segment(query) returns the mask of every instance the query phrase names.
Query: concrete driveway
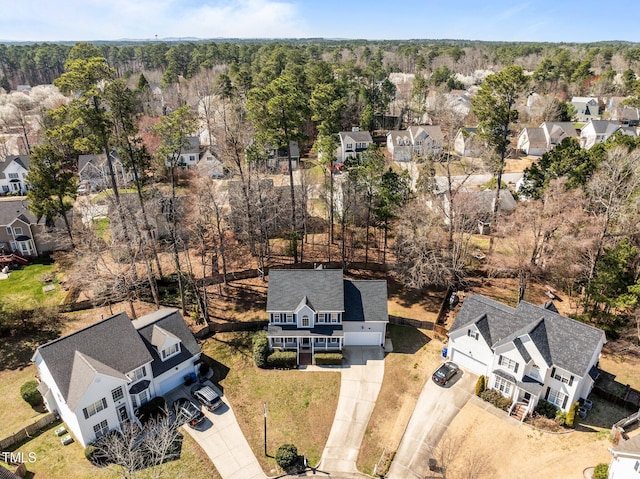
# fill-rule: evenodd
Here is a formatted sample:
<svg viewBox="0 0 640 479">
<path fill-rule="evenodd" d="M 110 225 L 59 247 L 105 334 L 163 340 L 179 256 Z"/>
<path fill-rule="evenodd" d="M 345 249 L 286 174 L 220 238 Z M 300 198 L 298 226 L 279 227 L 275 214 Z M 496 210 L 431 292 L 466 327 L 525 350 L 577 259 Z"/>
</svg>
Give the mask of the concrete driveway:
<svg viewBox="0 0 640 479">
<path fill-rule="evenodd" d="M 184 425 L 183 429 L 196 440 L 212 461 L 223 479 L 265 479 L 266 477 L 239 426 L 233 410 L 219 389 L 211 383 L 207 382 L 222 398 L 224 405 L 212 412 L 202 409 L 208 419 L 197 430 Z M 181 386 L 168 394 L 165 398 L 169 405 L 180 396 L 191 398 L 189 390 L 186 386 Z"/>
<path fill-rule="evenodd" d="M 319 469 L 328 472 L 353 474 L 357 473 L 356 463 L 361 443 L 382 384 L 384 373 L 384 349 L 379 347 L 347 347 L 343 349 L 344 359 L 344 366 L 341 372 L 341 385 L 339 399 L 333 424 L 320 462 Z"/>
<path fill-rule="evenodd" d="M 478 377 L 462 370 L 444 387 L 437 385 L 429 378 L 425 384 L 386 477 L 390 479 L 410 479 L 423 478 L 428 469 L 428 461 L 433 455 L 433 450 L 437 445 L 448 426 L 463 406 L 468 402 Z"/>
</svg>

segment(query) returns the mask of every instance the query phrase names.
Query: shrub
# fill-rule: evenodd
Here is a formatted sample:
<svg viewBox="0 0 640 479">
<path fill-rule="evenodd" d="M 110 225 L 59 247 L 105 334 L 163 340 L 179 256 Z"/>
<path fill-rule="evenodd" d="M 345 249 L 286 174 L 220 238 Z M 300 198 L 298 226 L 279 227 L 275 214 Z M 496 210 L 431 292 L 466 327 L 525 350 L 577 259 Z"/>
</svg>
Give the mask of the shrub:
<svg viewBox="0 0 640 479">
<path fill-rule="evenodd" d="M 136 417 L 140 420 L 141 423 L 145 423 L 152 419 L 155 419 L 159 417 L 165 417 L 167 409 L 166 408 L 166 402 L 162 396 L 158 396 L 153 398 L 136 409 L 135 412 Z"/>
<path fill-rule="evenodd" d="M 566 426 L 574 428 L 576 425 L 578 416 L 577 413 L 578 409 L 580 405 L 579 402 L 574 402 L 570 407 L 567 413 L 566 414 Z"/>
<path fill-rule="evenodd" d="M 284 444 L 278 448 L 275 458 L 277 463 L 281 468 L 286 470 L 296 464 L 298 458 L 298 454 L 296 446 L 292 444 Z"/>
<path fill-rule="evenodd" d="M 99 453 L 97 449 L 94 445 L 90 444 L 85 447 L 84 452 L 85 458 L 92 463 L 96 465 L 99 464 L 100 460 L 99 457 Z"/>
<path fill-rule="evenodd" d="M 600 463 L 595 467 L 594 472 L 594 479 L 607 479 L 608 477 L 608 465 L 605 463 Z"/>
<path fill-rule="evenodd" d="M 540 399 L 535 409 L 538 414 L 545 416 L 550 419 L 555 419 L 556 415 L 557 407 L 551 403 L 543 399 Z"/>
<path fill-rule="evenodd" d="M 314 360 L 316 365 L 342 365 L 343 355 L 341 352 L 320 352 L 314 354 Z"/>
<path fill-rule="evenodd" d="M 297 353 L 294 351 L 275 351 L 267 357 L 267 366 L 273 368 L 284 368 L 288 369 L 295 368 L 297 364 Z"/>
<path fill-rule="evenodd" d="M 480 397 L 483 392 L 485 391 L 486 387 L 486 380 L 485 376 L 481 375 L 480 375 L 477 381 L 476 386 L 475 392 L 476 396 Z"/>
<path fill-rule="evenodd" d="M 33 407 L 36 407 L 42 404 L 43 399 L 38 389 L 38 383 L 34 380 L 30 380 L 23 384 L 20 389 L 20 393 L 22 398 Z"/>
<path fill-rule="evenodd" d="M 558 425 L 562 426 L 566 425 L 566 418 L 567 414 L 563 411 L 558 409 L 555 416 L 555 420 Z"/>
<path fill-rule="evenodd" d="M 259 332 L 254 335 L 253 340 L 253 355 L 254 361 L 257 367 L 261 368 L 265 368 L 267 365 L 267 358 L 269 354 L 269 347 L 268 340 L 264 332 Z"/>
<path fill-rule="evenodd" d="M 488 389 L 481 393 L 480 397 L 484 400 L 488 402 L 496 407 L 507 412 L 512 403 L 511 399 L 503 396 L 499 391 L 495 390 Z"/>
</svg>

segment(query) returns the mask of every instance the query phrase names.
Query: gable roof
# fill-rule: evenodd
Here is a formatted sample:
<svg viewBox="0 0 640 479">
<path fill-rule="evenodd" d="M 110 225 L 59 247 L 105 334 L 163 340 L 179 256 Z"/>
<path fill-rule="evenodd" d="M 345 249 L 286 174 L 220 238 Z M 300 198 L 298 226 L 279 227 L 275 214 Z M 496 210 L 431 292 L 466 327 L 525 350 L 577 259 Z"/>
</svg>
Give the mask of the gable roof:
<svg viewBox="0 0 640 479">
<path fill-rule="evenodd" d="M 558 143 L 566 137 L 572 137 L 577 138 L 578 136 L 576 129 L 572 122 L 543 122 L 539 127 L 548 133 L 550 142 L 554 143 Z"/>
<path fill-rule="evenodd" d="M 487 324 L 476 324 L 479 329 L 492 349 L 512 341 L 517 349 L 515 341 L 525 336 L 529 337 L 549 365 L 556 366 L 579 376 L 586 375 L 593 353 L 605 338 L 602 330 L 563 316 L 548 308 L 533 305 L 523 301 L 518 304 L 517 308 L 512 308 L 481 296 L 473 296 L 466 298 L 451 328 L 450 332 L 469 327 L 472 324 L 485 322 Z"/>
<path fill-rule="evenodd" d="M 137 331 L 147 350 L 149 355 L 153 360 L 151 365 L 154 378 L 173 368 L 184 361 L 199 354 L 200 349 L 195 339 L 178 310 L 173 308 L 163 308 L 159 310 L 133 321 L 132 324 Z M 179 353 L 163 361 L 160 356 L 160 353 L 154 345 L 153 340 L 154 333 L 179 339 L 181 344 Z"/>
<path fill-rule="evenodd" d="M 3 162 L 0 162 L 0 179 L 6 179 L 5 173 L 6 169 L 13 163 L 15 163 L 19 165 L 26 170 L 28 170 L 30 163 L 30 157 L 27 155 L 11 155 L 7 156 Z"/>
<path fill-rule="evenodd" d="M 356 280 L 344 279 L 344 291 L 345 311 L 343 317 L 343 321 L 388 321 L 387 290 L 387 282 L 384 280 Z"/>
<path fill-rule="evenodd" d="M 313 305 L 315 311 L 328 311 L 343 312 L 345 308 L 345 303 L 343 281 L 343 271 L 339 269 L 305 270 L 282 270 L 270 269 L 269 276 L 267 303 L 267 312 L 281 312 L 294 311 L 304 298 Z"/>
<path fill-rule="evenodd" d="M 640 435 L 637 435 L 627 440 L 620 441 L 618 445 L 614 447 L 609 449 L 612 453 L 616 454 L 631 455 L 635 457 L 640 457 Z"/>
<path fill-rule="evenodd" d="M 37 222 L 35 216 L 28 210 L 28 201 L 25 199 L 18 199 L 10 197 L 0 198 L 0 224 L 2 226 L 11 224 L 16 218 L 19 218 L 27 224 L 36 224 Z"/>
<path fill-rule="evenodd" d="M 85 392 L 81 389 L 87 382 L 78 372 L 80 370 L 111 374 L 118 373 L 125 374 L 149 362 L 152 358 L 141 338 L 136 332 L 134 326 L 126 313 L 123 312 L 107 318 L 76 332 L 50 342 L 38 348 L 36 354 L 40 353 L 60 391 L 64 399 L 68 404 L 70 399 L 79 399 L 77 395 Z M 76 372 L 75 367 L 81 368 Z"/>
<path fill-rule="evenodd" d="M 444 138 L 443 134 L 441 130 L 440 125 L 415 125 L 407 128 L 407 129 L 411 134 L 412 138 L 416 138 L 421 132 L 425 132 L 428 136 L 432 138 L 437 142 L 441 142 Z"/>
<path fill-rule="evenodd" d="M 355 142 L 373 142 L 371 135 L 369 131 L 352 131 L 348 132 L 344 131 L 339 133 L 340 138 L 343 143 L 349 139 Z"/>
<path fill-rule="evenodd" d="M 542 148 L 547 146 L 546 137 L 543 128 L 524 128 L 521 133 L 521 135 L 526 135 L 531 148 Z"/>
</svg>

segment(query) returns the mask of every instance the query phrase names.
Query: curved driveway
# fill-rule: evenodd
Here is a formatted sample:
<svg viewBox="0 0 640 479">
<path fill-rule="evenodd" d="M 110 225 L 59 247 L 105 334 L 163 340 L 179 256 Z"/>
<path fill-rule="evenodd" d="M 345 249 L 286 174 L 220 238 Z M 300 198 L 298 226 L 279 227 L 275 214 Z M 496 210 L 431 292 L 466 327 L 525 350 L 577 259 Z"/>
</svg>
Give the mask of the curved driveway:
<svg viewBox="0 0 640 479">
<path fill-rule="evenodd" d="M 375 405 L 382 384 L 384 373 L 384 349 L 379 347 L 346 347 L 343 352 L 345 363 L 341 371 L 341 382 L 340 393 L 334 421 L 320 462 L 319 469 L 328 472 L 353 474 L 357 473 L 356 461 L 364 434 Z"/>
<path fill-rule="evenodd" d="M 471 396 L 469 392 L 473 390 L 478 377 L 461 370 L 452 382 L 445 387 L 438 386 L 429 378 L 422 391 L 386 477 L 390 479 L 410 479 L 423 478 L 425 473 L 428 469 L 428 461 L 433 455 L 433 451 L 451 422 L 463 406 L 467 403 Z"/>
</svg>

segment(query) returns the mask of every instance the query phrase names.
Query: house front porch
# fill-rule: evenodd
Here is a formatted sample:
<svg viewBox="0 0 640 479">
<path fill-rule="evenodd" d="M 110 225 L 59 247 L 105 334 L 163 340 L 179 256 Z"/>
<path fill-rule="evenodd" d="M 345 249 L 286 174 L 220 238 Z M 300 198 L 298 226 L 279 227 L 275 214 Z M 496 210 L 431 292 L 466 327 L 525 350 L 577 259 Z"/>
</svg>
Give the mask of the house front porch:
<svg viewBox="0 0 640 479">
<path fill-rule="evenodd" d="M 527 375 L 523 376 L 522 380 L 518 380 L 513 376 L 501 370 L 494 370 L 491 376 L 490 383 L 490 388 L 500 391 L 504 396 L 512 399 L 512 404 L 508 412 L 510 416 L 516 416 L 518 420 L 522 422 L 529 415 L 533 412 L 541 396 L 544 384 Z"/>
<path fill-rule="evenodd" d="M 293 350 L 297 352 L 297 361 L 300 365 L 303 361 L 313 365 L 313 359 L 316 352 L 334 352 L 342 350 L 344 343 L 344 339 L 342 330 L 335 327 L 319 327 L 307 330 L 293 329 L 287 329 L 286 326 L 269 325 L 267 333 L 270 349 Z"/>
</svg>

